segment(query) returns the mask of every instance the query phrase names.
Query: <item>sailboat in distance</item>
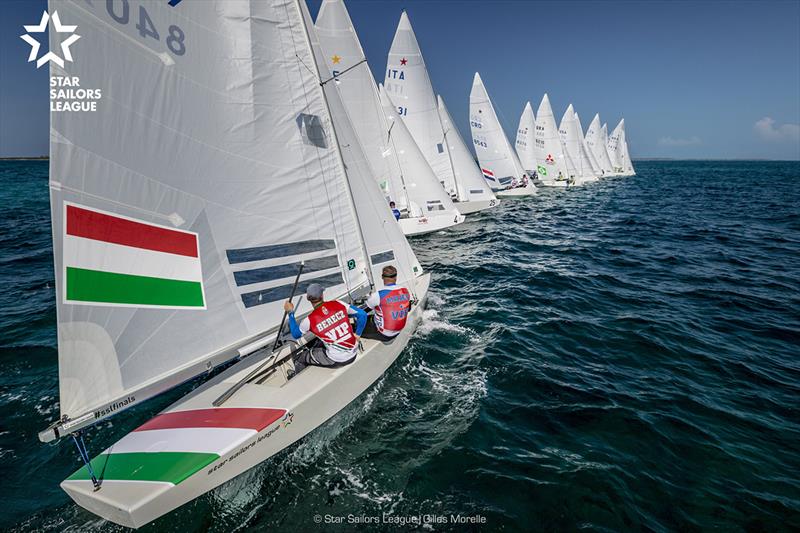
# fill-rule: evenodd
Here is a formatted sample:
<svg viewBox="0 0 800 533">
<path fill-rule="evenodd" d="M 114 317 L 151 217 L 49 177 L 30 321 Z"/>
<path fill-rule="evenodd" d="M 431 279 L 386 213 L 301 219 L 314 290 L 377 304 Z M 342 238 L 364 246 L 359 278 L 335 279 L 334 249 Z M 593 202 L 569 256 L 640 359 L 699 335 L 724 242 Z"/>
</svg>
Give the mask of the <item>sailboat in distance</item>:
<svg viewBox="0 0 800 533">
<path fill-rule="evenodd" d="M 454 183 L 460 197 L 467 199 L 457 204 L 459 211 L 466 214 L 498 205 L 501 201 L 495 197 L 474 160 L 466 144 L 459 133 L 442 97 L 438 95 L 438 109 L 440 116 L 445 140 L 446 140 L 454 173 Z"/>
<path fill-rule="evenodd" d="M 72 435 L 86 464 L 60 484 L 75 503 L 106 519 L 134 529 L 154 520 L 257 465 L 318 427 L 366 390 L 398 357 L 420 319 L 430 283 L 386 204 L 336 88 L 331 81 L 304 1 L 207 1 L 141 4 L 146 16 L 167 39 L 145 41 L 132 29 L 124 35 L 105 3 L 50 2 L 64 20 L 79 26 L 87 48 L 62 70 L 103 91 L 104 103 L 93 113 L 51 113 L 50 182 L 56 285 L 60 402 L 60 418 L 38 436 L 44 441 Z M 392 264 L 418 304 L 412 308 L 406 328 L 389 344 L 364 339 L 353 363 L 337 368 L 307 367 L 292 377 L 294 341 L 281 343 L 282 306 L 296 286 L 301 293 L 312 282 L 325 286 L 325 299 L 356 300 L 373 289 L 382 267 Z M 84 443 L 83 430 L 228 362 L 234 363 L 91 459 Z M 299 299 L 298 318 L 312 309 Z M 63 36 L 53 31 L 50 45 L 57 45 Z"/>
<path fill-rule="evenodd" d="M 583 182 L 597 181 L 599 179 L 595 171 L 587 151 L 583 145 L 583 136 L 576 120 L 573 106 L 570 103 L 563 116 L 559 125 L 559 134 L 566 153 L 572 160 L 576 167 L 577 174 Z"/>
<path fill-rule="evenodd" d="M 607 147 L 614 167 L 621 176 L 631 176 L 635 175 L 628 149 L 625 131 L 625 123 L 623 118 L 619 123 L 609 137 Z"/>
<path fill-rule="evenodd" d="M 588 156 L 594 172 L 597 177 L 602 177 L 604 173 L 593 153 L 586 141 L 579 114 L 576 110 L 574 114 L 575 125 L 583 148 Z"/>
<path fill-rule="evenodd" d="M 387 65 L 384 87 L 398 113 L 433 170 L 437 178 L 454 202 L 459 211 L 464 214 L 475 212 L 496 205 L 495 196 L 480 177 L 483 185 L 459 182 L 459 178 L 468 179 L 475 174 L 471 170 L 465 175 L 458 176 L 455 157 L 449 146 L 463 143 L 457 130 L 451 126 L 445 127 L 442 117 L 442 103 L 434 91 L 423 56 L 407 13 L 403 10 L 387 58 Z"/>
<path fill-rule="evenodd" d="M 385 110 L 376 84 L 348 12 L 342 0 L 325 0 L 321 6 L 315 26 L 325 57 L 325 63 L 331 74 L 327 78 L 333 78 L 373 171 L 373 175 L 383 191 L 387 203 L 393 200 L 401 213 L 400 225 L 406 235 L 416 235 L 441 230 L 462 222 L 464 218 L 455 208 L 451 199 L 441 187 L 435 175 L 424 158 L 417 157 L 418 147 L 409 145 L 404 135 L 390 131 L 394 127 Z"/>
<path fill-rule="evenodd" d="M 606 142 L 600 122 L 599 114 L 595 114 L 593 119 L 587 128 L 585 137 L 586 143 L 601 169 L 603 177 L 607 177 L 616 175 L 613 169 L 613 166 L 606 147 Z"/>
<path fill-rule="evenodd" d="M 513 196 L 525 196 L 535 194 L 536 187 L 523 168 L 516 152 L 506 137 L 480 75 L 476 71 L 470 95 L 470 125 L 474 146 L 483 175 L 498 197 Z"/>
<path fill-rule="evenodd" d="M 535 117 L 529 100 L 526 104 L 520 117 L 515 144 L 515 148 L 520 161 L 529 176 L 534 176 L 537 171 L 537 167 L 535 151 Z"/>
<path fill-rule="evenodd" d="M 559 135 L 554 116 L 548 95 L 544 94 L 536 114 L 535 135 L 535 151 L 537 163 L 537 169 L 538 183 L 544 186 L 564 187 L 581 183 L 580 177 L 576 175 L 575 167 L 566 151 Z"/>
</svg>

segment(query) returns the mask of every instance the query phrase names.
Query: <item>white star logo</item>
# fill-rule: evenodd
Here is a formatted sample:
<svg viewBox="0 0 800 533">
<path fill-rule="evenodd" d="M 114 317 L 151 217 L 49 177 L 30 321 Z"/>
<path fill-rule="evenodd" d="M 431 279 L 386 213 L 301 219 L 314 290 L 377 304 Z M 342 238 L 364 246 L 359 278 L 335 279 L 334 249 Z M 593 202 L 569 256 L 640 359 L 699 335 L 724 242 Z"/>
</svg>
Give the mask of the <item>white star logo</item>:
<svg viewBox="0 0 800 533">
<path fill-rule="evenodd" d="M 57 33 L 73 33 L 61 42 L 61 50 L 63 55 L 63 59 L 52 51 L 49 51 L 41 57 L 37 59 L 38 53 L 41 45 L 39 41 L 27 34 L 20 36 L 25 42 L 31 45 L 31 51 L 29 55 L 28 62 L 36 60 L 36 66 L 39 68 L 46 63 L 51 61 L 63 68 L 65 60 L 72 62 L 73 60 L 69 47 L 81 37 L 74 33 L 77 27 L 76 25 L 62 25 L 59 18 L 57 11 L 50 15 L 44 10 L 40 23 L 37 25 L 25 25 L 24 27 L 27 33 L 45 33 L 49 21 L 52 21 L 53 27 Z"/>
</svg>

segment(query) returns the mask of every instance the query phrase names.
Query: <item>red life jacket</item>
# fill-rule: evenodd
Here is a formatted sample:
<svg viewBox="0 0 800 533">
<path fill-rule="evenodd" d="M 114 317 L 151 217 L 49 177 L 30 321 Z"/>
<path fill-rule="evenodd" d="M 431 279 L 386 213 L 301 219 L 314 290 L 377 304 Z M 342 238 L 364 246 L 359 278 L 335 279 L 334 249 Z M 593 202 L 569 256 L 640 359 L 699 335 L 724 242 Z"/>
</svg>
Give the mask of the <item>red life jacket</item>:
<svg viewBox="0 0 800 533">
<path fill-rule="evenodd" d="M 328 301 L 315 308 L 308 317 L 311 332 L 325 343 L 339 346 L 348 350 L 353 349 L 356 345 L 355 336 L 351 325 L 348 318 L 348 310 L 346 306 L 337 301 Z"/>
<path fill-rule="evenodd" d="M 381 294 L 380 305 L 375 308 L 375 313 L 378 319 L 376 322 L 380 329 L 392 331 L 399 331 L 404 328 L 411 305 L 411 299 L 409 291 L 403 287 L 398 287 Z"/>
</svg>

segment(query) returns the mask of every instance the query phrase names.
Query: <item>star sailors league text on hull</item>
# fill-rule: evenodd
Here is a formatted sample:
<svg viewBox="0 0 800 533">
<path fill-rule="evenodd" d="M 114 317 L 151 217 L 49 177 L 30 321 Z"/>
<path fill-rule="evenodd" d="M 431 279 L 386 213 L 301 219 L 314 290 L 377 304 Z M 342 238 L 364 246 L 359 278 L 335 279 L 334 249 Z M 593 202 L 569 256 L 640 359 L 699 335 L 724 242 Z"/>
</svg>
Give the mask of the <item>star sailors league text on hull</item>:
<svg viewBox="0 0 800 533">
<path fill-rule="evenodd" d="M 86 464 L 61 483 L 73 501 L 99 516 L 128 527 L 140 527 L 250 469 L 309 433 L 366 390 L 398 357 L 420 319 L 430 283 L 388 207 L 334 83 L 327 83 L 327 67 L 304 1 L 293 0 L 205 2 L 147 3 L 148 19 L 179 26 L 186 40 L 165 50 L 173 61 L 154 61 L 134 39 L 118 39 L 113 20 L 81 3 L 57 2 L 63 20 L 77 21 L 88 47 L 67 66 L 68 74 L 94 80 L 118 105 L 99 106 L 96 113 L 51 113 L 50 183 L 59 352 L 60 418 L 39 436 L 44 441 L 74 434 Z M 405 328 L 391 344 L 364 340 L 353 362 L 340 368 L 307 367 L 289 379 L 295 343 L 275 344 L 286 298 L 314 282 L 324 286 L 326 299 L 352 300 L 369 292 L 387 263 L 398 268 L 398 280 L 416 299 Z M 237 358 L 242 358 L 109 447 L 98 429 L 87 444 L 100 453 L 92 459 L 77 432 Z M 225 50 L 236 41 L 249 43 L 232 62 Z M 306 303 L 297 312 L 301 317 L 311 311 Z M 275 21 L 268 25 L 252 25 L 252 20 Z M 97 63 L 118 67 L 97 70 Z"/>
</svg>

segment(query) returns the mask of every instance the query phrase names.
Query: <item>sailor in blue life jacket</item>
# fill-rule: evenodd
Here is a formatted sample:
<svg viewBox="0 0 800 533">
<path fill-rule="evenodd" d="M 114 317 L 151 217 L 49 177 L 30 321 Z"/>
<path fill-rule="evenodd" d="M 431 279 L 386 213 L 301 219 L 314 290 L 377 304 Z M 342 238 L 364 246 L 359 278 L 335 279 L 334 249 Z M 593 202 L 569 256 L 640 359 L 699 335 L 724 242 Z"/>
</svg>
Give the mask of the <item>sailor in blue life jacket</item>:
<svg viewBox="0 0 800 533">
<path fill-rule="evenodd" d="M 369 295 L 366 303 L 374 312 L 364 331 L 364 337 L 385 342 L 391 340 L 397 336 L 405 326 L 411 307 L 411 294 L 407 289 L 396 285 L 397 277 L 397 269 L 390 265 L 383 268 L 382 277 L 384 288 Z"/>
<path fill-rule="evenodd" d="M 288 315 L 289 327 L 293 338 L 299 339 L 309 331 L 318 339 L 307 345 L 307 349 L 302 351 L 295 356 L 295 374 L 308 365 L 328 367 L 343 366 L 352 363 L 356 358 L 358 342 L 367 322 L 367 313 L 363 310 L 338 300 L 324 301 L 323 296 L 324 288 L 315 282 L 307 286 L 306 297 L 315 309 L 298 324 L 295 317 L 293 304 L 290 300 L 284 303 L 284 308 Z M 352 315 L 356 317 L 355 330 L 349 320 Z"/>
<path fill-rule="evenodd" d="M 390 201 L 389 205 L 394 216 L 396 220 L 400 221 L 398 220 L 401 218 L 401 214 L 400 210 L 396 208 L 396 205 L 394 201 Z"/>
</svg>

